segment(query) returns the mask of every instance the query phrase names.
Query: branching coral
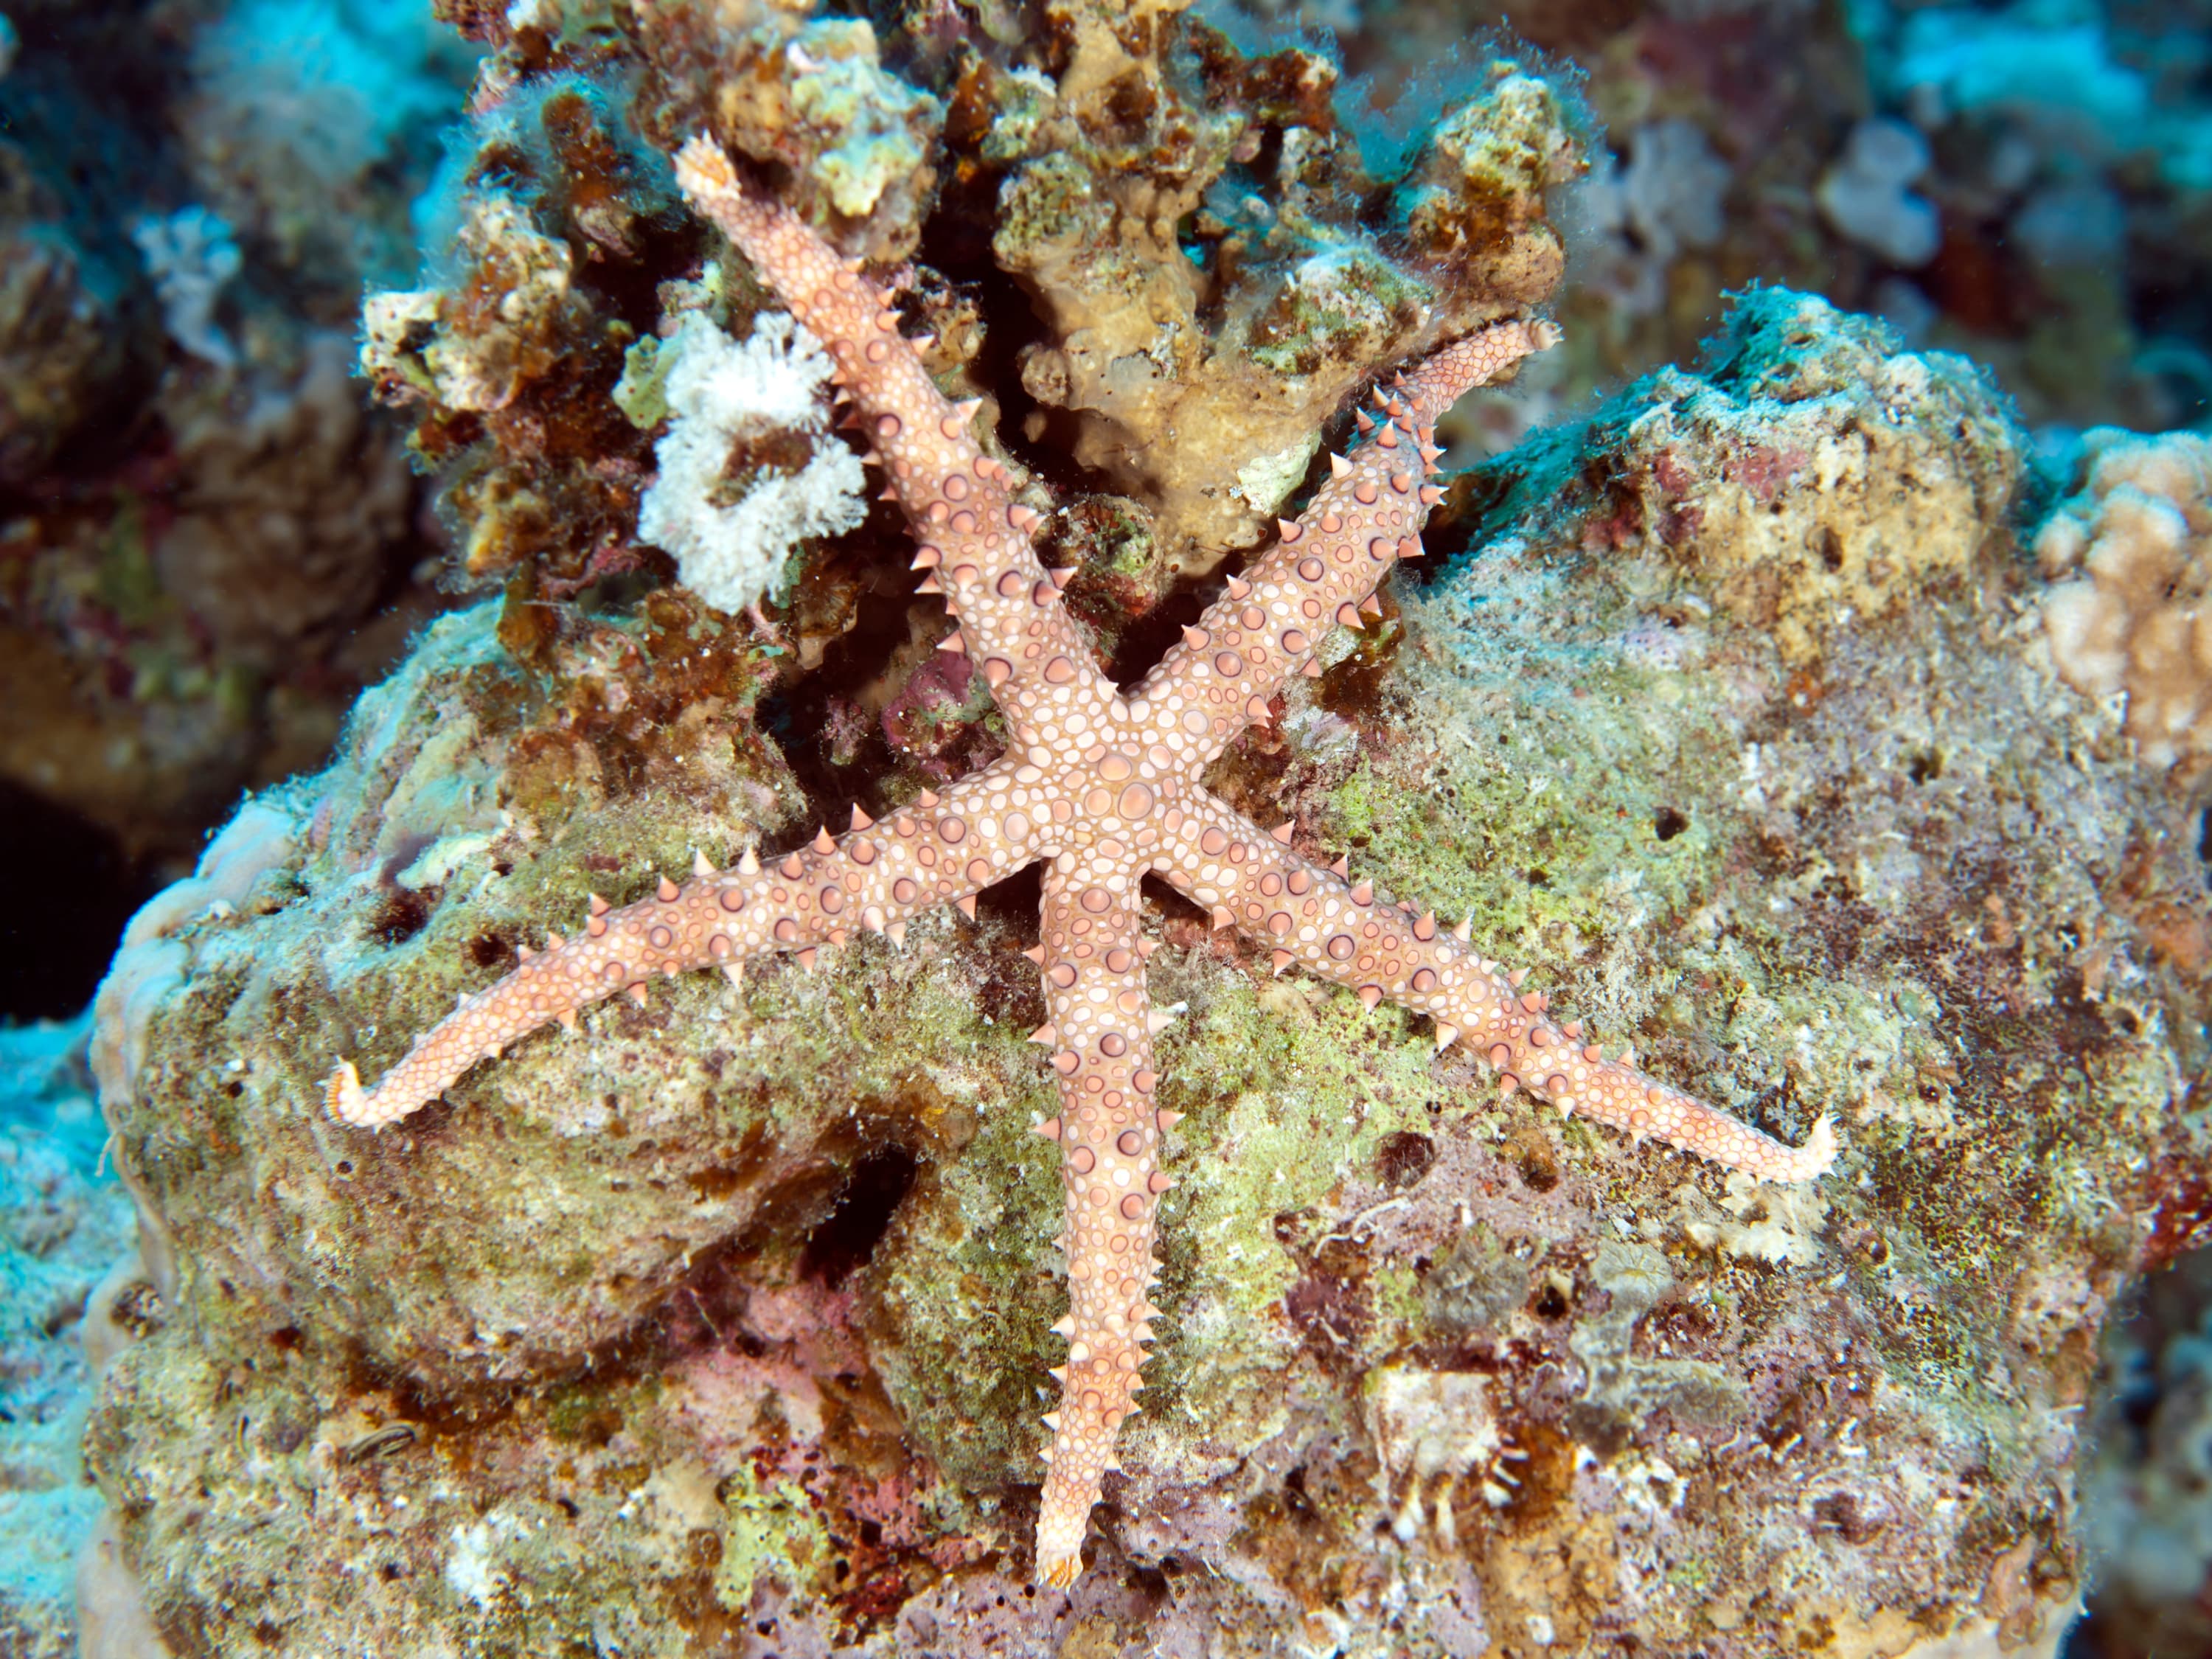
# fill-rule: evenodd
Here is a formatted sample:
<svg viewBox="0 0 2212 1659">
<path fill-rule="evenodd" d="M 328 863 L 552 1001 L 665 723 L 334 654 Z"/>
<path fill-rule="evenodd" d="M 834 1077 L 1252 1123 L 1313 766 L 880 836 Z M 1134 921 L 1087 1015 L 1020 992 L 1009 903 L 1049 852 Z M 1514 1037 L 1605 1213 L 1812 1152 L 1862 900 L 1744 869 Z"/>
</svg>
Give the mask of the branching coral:
<svg viewBox="0 0 2212 1659">
<path fill-rule="evenodd" d="M 1063 410 L 1074 456 L 1151 514 L 1157 540 L 1155 583 L 1212 571 L 1227 552 L 1256 544 L 1314 456 L 1316 428 L 1374 362 L 1401 359 L 1550 294 L 1564 264 L 1546 215 L 1547 193 L 1581 167 L 1558 88 L 1512 58 L 1496 58 L 1475 72 L 1480 88 L 1443 115 L 1398 177 L 1369 179 L 1329 103 L 1339 71 L 1319 52 L 1295 48 L 1248 64 L 1211 31 L 1163 5 L 1124 39 L 1109 7 L 1074 3 L 1054 13 L 1067 63 L 1056 84 L 1006 75 L 990 82 L 1001 110 L 984 152 L 1007 167 L 992 246 L 997 262 L 1029 289 L 1047 334 L 1023 351 L 1023 386 L 1044 411 Z"/>
<path fill-rule="evenodd" d="M 1315 459 L 1316 428 L 1378 361 L 1401 361 L 1546 298 L 1564 266 L 1547 196 L 1581 167 L 1571 107 L 1534 64 L 1503 55 L 1480 63 L 1425 137 L 1370 177 L 1331 103 L 1339 70 L 1316 50 L 1246 57 L 1176 3 L 1123 13 L 1087 2 L 1049 8 L 1038 51 L 970 31 L 953 54 L 932 35 L 895 76 L 867 23 L 769 7 L 680 0 L 624 31 L 589 25 L 580 7 L 466 11 L 469 27 L 501 48 L 480 94 L 476 154 L 463 170 L 459 266 L 422 289 L 372 299 L 368 367 L 386 395 L 419 407 L 418 450 L 448 473 L 447 509 L 465 528 L 465 574 L 503 580 L 521 571 L 560 594 L 608 568 L 653 561 L 635 527 L 647 457 L 634 437 L 600 426 L 621 337 L 667 331 L 670 307 L 640 302 L 696 269 L 690 232 L 661 209 L 662 167 L 648 146 L 671 149 L 702 126 L 734 153 L 771 167 L 784 195 L 847 252 L 884 263 L 921 256 L 906 305 L 943 331 L 930 367 L 983 378 L 983 356 L 1012 353 L 1022 371 L 1006 444 L 1068 453 L 1127 528 L 1110 543 L 1071 525 L 1071 548 L 1122 601 L 1146 607 L 1258 541 Z M 646 209 L 619 238 L 598 234 L 579 204 L 632 198 Z M 715 296 L 716 320 L 743 334 L 756 296 L 742 288 Z M 1010 275 L 1029 296 L 951 327 L 975 288 L 1011 300 Z M 940 191 L 953 211 L 929 216 Z"/>
<path fill-rule="evenodd" d="M 389 277 L 407 257 L 411 240 L 399 199 L 381 186 L 410 156 L 427 160 L 435 125 L 448 117 L 473 65 L 468 49 L 414 9 L 396 9 L 376 0 L 240 0 L 212 9 L 184 52 L 190 90 L 177 121 L 177 141 L 196 184 L 225 220 L 267 246 L 293 270 L 356 290 L 362 276 Z"/>
</svg>

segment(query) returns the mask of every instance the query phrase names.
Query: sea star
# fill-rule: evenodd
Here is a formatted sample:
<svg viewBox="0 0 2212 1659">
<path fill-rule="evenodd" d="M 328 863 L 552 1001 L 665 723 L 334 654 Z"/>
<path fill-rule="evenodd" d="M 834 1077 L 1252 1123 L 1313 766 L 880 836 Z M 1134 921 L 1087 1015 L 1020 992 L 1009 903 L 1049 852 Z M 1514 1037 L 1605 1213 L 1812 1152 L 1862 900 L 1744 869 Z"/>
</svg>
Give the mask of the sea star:
<svg viewBox="0 0 2212 1659">
<path fill-rule="evenodd" d="M 1033 1039 L 1050 1048 L 1063 1111 L 1039 1131 L 1061 1145 L 1071 1312 L 1056 1328 L 1069 1341 L 1036 1536 L 1036 1576 L 1065 1587 L 1081 1571 L 1080 1547 L 1152 1338 L 1154 1209 L 1172 1182 L 1158 1166 L 1163 1134 L 1178 1115 L 1156 1107 L 1152 1037 L 1170 1021 L 1147 1001 L 1139 883 L 1149 871 L 1271 947 L 1276 971 L 1295 965 L 1353 988 L 1370 1007 L 1386 999 L 1431 1017 L 1438 1048 L 1465 1042 L 1501 1075 L 1555 1104 L 1769 1180 L 1805 1181 L 1829 1167 L 1834 1146 L 1826 1119 L 1795 1149 L 1632 1068 L 1545 1017 L 1545 1001 L 1449 930 L 1292 849 L 1291 825 L 1261 830 L 1202 787 L 1200 775 L 1293 673 L 1318 674 L 1315 648 L 1333 625 L 1358 626 L 1360 605 L 1398 559 L 1419 554 L 1419 532 L 1436 499 L 1433 422 L 1461 395 L 1558 337 L 1541 319 L 1500 322 L 1440 349 L 1379 399 L 1385 422 L 1358 416 L 1373 441 L 1332 461 L 1332 477 L 1141 683 L 1124 694 L 1103 675 L 1060 598 L 1066 573 L 1044 570 L 1026 533 L 1039 514 L 1012 498 L 1009 475 L 969 434 L 975 405 L 948 403 L 930 380 L 883 291 L 785 207 L 742 182 L 722 150 L 700 137 L 677 158 L 681 185 L 827 349 L 920 542 L 915 563 L 959 621 L 945 646 L 975 659 L 1012 733 L 1006 753 L 981 771 L 876 823 L 864 817 L 762 869 L 751 853 L 730 873 L 696 860 L 693 880 L 618 910 L 595 897 L 582 936 L 550 943 L 422 1036 L 371 1091 L 343 1060 L 329 1082 L 329 1109 L 347 1123 L 379 1127 L 419 1109 L 469 1068 L 540 1026 L 622 989 L 641 1001 L 648 978 L 792 950 L 804 961 L 857 926 L 900 938 L 912 915 L 951 901 L 972 917 L 976 891 L 1045 860 L 1039 947 L 1049 1019 Z"/>
</svg>

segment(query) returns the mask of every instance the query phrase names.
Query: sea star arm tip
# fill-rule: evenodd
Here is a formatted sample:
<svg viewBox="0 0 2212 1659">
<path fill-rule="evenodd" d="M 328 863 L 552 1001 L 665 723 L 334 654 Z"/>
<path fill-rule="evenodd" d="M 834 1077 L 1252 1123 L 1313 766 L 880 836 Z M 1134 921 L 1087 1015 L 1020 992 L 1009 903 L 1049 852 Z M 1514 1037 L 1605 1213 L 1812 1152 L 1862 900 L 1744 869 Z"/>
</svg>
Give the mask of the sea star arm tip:
<svg viewBox="0 0 2212 1659">
<path fill-rule="evenodd" d="M 1062 1109 L 1059 1121 L 1071 1312 L 1057 1327 L 1070 1340 L 1061 1402 L 1048 1419 L 1053 1437 L 1037 1529 L 1038 1573 L 1047 1583 L 1070 1583 L 1079 1566 L 1079 1548 L 1123 1423 L 1137 1409 L 1133 1400 L 1158 1310 L 1148 1299 L 1158 1273 L 1152 1244 L 1158 1200 L 1171 1184 L 1158 1165 L 1164 1124 L 1154 1101 L 1153 1026 L 1139 941 L 1137 887 L 1121 864 L 1071 854 L 1048 866 L 1040 925 L 1048 961 L 1044 981 Z"/>
<path fill-rule="evenodd" d="M 1471 387 L 1492 380 L 1559 337 L 1555 325 L 1521 318 L 1492 325 L 1441 348 L 1417 368 L 1385 405 L 1391 417 L 1350 455 L 1331 454 L 1331 473 L 1297 521 L 1283 523 L 1278 541 L 1226 585 L 1226 590 L 1143 682 L 1131 701 L 1144 709 L 1163 711 L 1195 739 L 1209 761 L 1246 727 L 1269 717 L 1268 699 L 1289 678 L 1312 664 L 1315 647 L 1333 625 L 1358 626 L 1379 583 L 1400 559 L 1420 556 L 1419 528 L 1440 492 L 1427 482 L 1440 451 L 1426 441 L 1436 419 Z"/>
<path fill-rule="evenodd" d="M 980 448 L 971 430 L 975 403 L 952 404 L 936 389 L 910 341 L 901 337 L 890 298 L 853 264 L 842 260 L 786 205 L 746 189 L 726 155 L 708 140 L 695 137 L 679 157 L 679 177 L 694 202 L 757 267 L 803 325 L 823 343 L 857 405 L 859 424 L 921 544 L 916 567 L 931 570 L 958 625 L 940 647 L 973 658 L 1018 738 L 1027 744 L 1062 709 L 1108 691 L 1085 641 L 1060 600 L 1061 584 L 1043 571 L 1028 533 L 1042 515 L 1012 496 L 1009 470 Z"/>
</svg>

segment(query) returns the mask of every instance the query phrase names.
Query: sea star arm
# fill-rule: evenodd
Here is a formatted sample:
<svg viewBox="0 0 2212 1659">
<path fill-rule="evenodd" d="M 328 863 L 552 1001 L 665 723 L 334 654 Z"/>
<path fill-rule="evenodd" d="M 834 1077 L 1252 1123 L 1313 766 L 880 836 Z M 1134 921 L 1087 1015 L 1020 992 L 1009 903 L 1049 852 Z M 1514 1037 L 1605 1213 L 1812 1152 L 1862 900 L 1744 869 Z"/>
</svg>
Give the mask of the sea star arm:
<svg viewBox="0 0 2212 1659">
<path fill-rule="evenodd" d="M 1131 696 L 1138 713 L 1171 722 L 1195 739 L 1202 763 L 1213 758 L 1251 721 L 1266 718 L 1267 697 L 1311 659 L 1315 646 L 1337 623 L 1358 626 L 1358 605 L 1369 597 L 1397 559 L 1420 554 L 1419 533 L 1440 489 L 1423 481 L 1436 470 L 1433 422 L 1470 387 L 1494 379 L 1525 356 L 1555 343 L 1559 331 L 1547 321 L 1522 319 L 1497 324 L 1439 349 L 1382 399 L 1388 420 L 1348 457 L 1332 456 L 1332 474 L 1296 523 L 1283 525 L 1279 540 L 1236 579 Z"/>
<path fill-rule="evenodd" d="M 351 1062 L 341 1060 L 327 1085 L 327 1108 L 346 1123 L 379 1127 L 416 1111 L 481 1060 L 495 1056 L 527 1033 L 623 990 L 641 1000 L 648 980 L 719 964 L 734 974 L 746 960 L 781 951 L 798 951 L 811 963 L 813 947 L 842 941 L 852 927 L 900 933 L 910 915 L 945 902 L 970 902 L 976 890 L 1015 872 L 1038 856 L 1050 817 L 1048 803 L 1015 775 L 1021 769 L 1011 758 L 959 782 L 943 799 L 931 793 L 877 823 L 855 812 L 855 828 L 837 840 L 821 831 L 811 843 L 763 868 L 750 856 L 738 870 L 715 873 L 701 860 L 688 884 L 663 878 L 654 896 L 617 909 L 595 898 L 581 933 L 530 952 L 510 975 L 470 997 L 418 1040 L 373 1089 L 364 1089 Z"/>
<path fill-rule="evenodd" d="M 690 200 L 728 235 L 837 363 L 837 377 L 859 403 L 864 428 L 920 543 L 915 567 L 931 570 L 960 627 L 951 643 L 974 658 L 1020 744 L 1027 750 L 1051 741 L 1057 711 L 1112 696 L 1080 631 L 1060 602 L 1060 586 L 1042 569 L 1026 531 L 1039 515 L 1012 498 L 1006 469 L 981 452 L 969 430 L 975 406 L 953 404 L 938 392 L 908 341 L 901 337 L 888 296 L 781 202 L 746 189 L 724 151 L 708 139 L 695 137 L 677 156 L 677 175 Z"/>
<path fill-rule="evenodd" d="M 1042 1582 L 1065 1587 L 1081 1571 L 1080 1546 L 1123 1421 L 1137 1409 L 1133 1398 L 1157 1310 L 1148 1298 L 1158 1273 L 1152 1248 L 1158 1196 L 1172 1184 L 1158 1169 L 1161 1135 L 1174 1116 L 1155 1109 L 1151 1013 L 1145 981 L 1137 882 L 1126 860 L 1093 860 L 1072 853 L 1048 866 L 1043 884 L 1041 944 L 1050 1024 L 1039 1036 L 1052 1043 L 1063 1111 L 1041 1131 L 1061 1145 L 1071 1310 L 1060 1328 L 1071 1340 L 1060 1404 L 1045 1420 L 1054 1434 L 1036 1532 L 1036 1575 Z"/>
<path fill-rule="evenodd" d="M 1518 975 L 1506 975 L 1427 914 L 1417 918 L 1362 884 L 1305 860 L 1216 799 L 1201 796 L 1186 803 L 1186 815 L 1162 859 L 1162 875 L 1226 924 L 1273 945 L 1277 971 L 1293 964 L 1357 990 L 1370 1006 L 1385 999 L 1432 1018 L 1440 1049 L 1458 1040 L 1485 1056 L 1503 1077 L 1561 1108 L 1640 1137 L 1650 1136 L 1726 1167 L 1780 1183 L 1810 1180 L 1830 1168 L 1835 1151 L 1832 1128 L 1824 1117 L 1802 1147 L 1793 1147 L 1601 1052 L 1581 1036 L 1578 1022 L 1562 1027 L 1546 1016 L 1546 998 L 1518 989 Z"/>
</svg>

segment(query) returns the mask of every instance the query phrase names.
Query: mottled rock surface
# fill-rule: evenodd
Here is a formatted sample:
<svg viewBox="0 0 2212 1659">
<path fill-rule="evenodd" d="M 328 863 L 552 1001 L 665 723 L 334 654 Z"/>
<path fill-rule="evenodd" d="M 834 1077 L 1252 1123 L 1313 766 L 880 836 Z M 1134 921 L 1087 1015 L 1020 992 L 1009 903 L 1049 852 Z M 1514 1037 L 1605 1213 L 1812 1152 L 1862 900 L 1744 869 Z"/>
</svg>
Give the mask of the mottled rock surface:
<svg viewBox="0 0 2212 1659">
<path fill-rule="evenodd" d="M 1653 1069 L 1791 1139 L 1834 1112 L 1845 1150 L 1818 1185 L 1770 1189 L 1507 1101 L 1396 1012 L 1285 977 L 1169 897 L 1152 907 L 1164 1103 L 1188 1114 L 1170 1139 L 1160 1356 L 1073 1601 L 1025 1587 L 1056 1275 L 1051 1151 L 1027 1131 L 1053 1108 L 1035 1049 L 1034 891 L 1011 883 L 981 909 L 727 983 L 698 975 L 529 1040 L 384 1137 L 337 1128 L 317 1099 L 333 1054 L 379 1063 L 538 936 L 690 862 L 795 842 L 848 799 L 805 798 L 814 734 L 755 723 L 759 647 L 672 595 L 631 626 L 569 617 L 510 657 L 487 611 L 442 622 L 360 713 L 332 769 L 261 799 L 290 844 L 234 905 L 183 921 L 166 983 L 132 1000 L 137 1061 L 106 1098 L 125 1164 L 175 1241 L 173 1316 L 113 1364 L 91 1457 L 156 1620 L 180 1652 L 1079 1652 L 1137 1643 L 1162 1652 L 1668 1653 L 1921 1655 L 2049 1643 L 2083 1585 L 2074 1466 L 2100 1324 L 2130 1276 L 2202 1238 L 2206 1120 L 2184 1085 L 2203 1068 L 2208 953 L 2191 801 L 2050 668 L 2013 511 L 2023 443 L 1984 382 L 1796 296 L 1768 296 L 1741 314 L 1710 378 L 1674 376 L 1458 487 L 1425 586 L 1401 572 L 1394 607 L 1217 773 L 1222 789 L 1487 939 Z M 1672 489 L 1638 425 L 1692 422 L 1716 470 L 1815 421 L 1847 365 L 1893 390 L 1856 491 L 1785 468 L 1763 507 L 1672 533 L 1618 507 Z M 1826 617 L 1809 654 L 1726 591 L 1746 538 L 1862 546 L 1883 502 L 1965 478 L 1979 502 L 1897 573 L 1891 603 Z M 874 813 L 919 786 L 889 773 L 855 793 Z"/>
</svg>

